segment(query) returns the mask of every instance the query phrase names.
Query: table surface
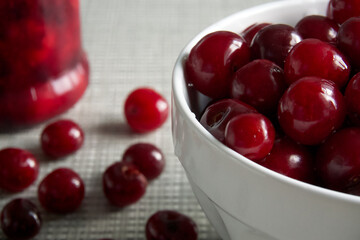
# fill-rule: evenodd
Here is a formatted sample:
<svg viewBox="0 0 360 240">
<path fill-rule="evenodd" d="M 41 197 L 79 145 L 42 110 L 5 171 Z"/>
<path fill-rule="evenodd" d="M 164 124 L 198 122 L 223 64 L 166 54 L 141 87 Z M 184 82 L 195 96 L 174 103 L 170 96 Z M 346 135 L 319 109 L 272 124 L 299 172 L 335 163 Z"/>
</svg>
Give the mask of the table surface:
<svg viewBox="0 0 360 240">
<path fill-rule="evenodd" d="M 42 152 L 39 145 L 39 136 L 46 123 L 19 132 L 9 133 L 0 133 L 0 148 L 12 146 L 30 150 L 40 161 L 40 173 L 36 182 L 22 193 L 10 194 L 0 190 L 0 209 L 11 199 L 19 197 L 30 198 L 40 207 L 36 194 L 37 186 L 43 177 L 57 167 L 70 167 L 80 174 L 86 186 L 86 196 L 80 209 L 73 213 L 65 215 L 50 214 L 41 208 L 43 224 L 40 234 L 35 239 L 54 239 L 59 240 L 112 238 L 125 240 L 136 239 L 145 239 L 144 226 L 150 215 L 159 210 L 169 209 L 178 211 L 189 216 L 196 222 L 199 232 L 199 239 L 214 240 L 219 238 L 205 216 L 191 190 L 182 167 L 173 152 L 170 117 L 160 129 L 148 134 L 136 134 L 130 131 L 126 124 L 123 113 L 123 104 L 130 91 L 140 86 L 149 86 L 161 93 L 170 103 L 172 70 L 178 54 L 190 39 L 204 28 L 222 18 L 236 12 L 271 0 L 136 0 L 81 0 L 82 31 L 84 47 L 88 54 L 91 66 L 90 84 L 83 98 L 71 109 L 57 118 L 71 118 L 82 126 L 86 135 L 85 144 L 78 152 L 68 157 L 54 161 L 49 160 Z M 138 203 L 122 209 L 110 206 L 103 194 L 101 182 L 102 173 L 112 163 L 119 160 L 127 147 L 136 142 L 147 142 L 157 145 L 163 152 L 167 161 L 165 170 L 161 176 L 149 184 L 146 194 Z M 0 232 L 0 239 L 5 239 L 4 235 Z"/>
</svg>

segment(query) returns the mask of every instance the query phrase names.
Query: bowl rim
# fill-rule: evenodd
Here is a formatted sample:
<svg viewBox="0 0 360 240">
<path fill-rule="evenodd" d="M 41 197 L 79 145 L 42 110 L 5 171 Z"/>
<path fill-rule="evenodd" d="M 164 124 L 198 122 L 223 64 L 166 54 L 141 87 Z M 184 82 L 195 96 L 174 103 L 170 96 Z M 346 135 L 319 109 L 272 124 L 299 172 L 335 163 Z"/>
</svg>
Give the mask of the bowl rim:
<svg viewBox="0 0 360 240">
<path fill-rule="evenodd" d="M 227 23 L 235 20 L 240 15 L 252 15 L 258 12 L 265 11 L 272 9 L 276 9 L 285 5 L 289 7 L 293 5 L 295 6 L 299 4 L 324 3 L 328 2 L 328 0 L 295 0 L 287 1 L 282 0 L 263 4 L 245 9 L 230 15 L 204 29 L 188 42 L 182 50 L 176 60 L 172 75 L 172 98 L 174 102 L 172 109 L 176 103 L 178 110 L 185 120 L 197 134 L 201 135 L 205 142 L 220 151 L 225 152 L 229 157 L 228 161 L 231 161 L 235 164 L 242 164 L 251 169 L 257 171 L 282 183 L 302 189 L 302 190 L 312 194 L 319 195 L 341 201 L 347 202 L 353 204 L 360 204 L 360 197 L 355 195 L 344 193 L 314 185 L 297 180 L 291 178 L 266 168 L 241 155 L 220 142 L 205 129 L 196 118 L 194 113 L 189 108 L 185 95 L 185 81 L 183 71 L 183 61 L 189 53 L 191 48 L 205 35 L 215 30 L 223 29 L 223 27 Z"/>
</svg>

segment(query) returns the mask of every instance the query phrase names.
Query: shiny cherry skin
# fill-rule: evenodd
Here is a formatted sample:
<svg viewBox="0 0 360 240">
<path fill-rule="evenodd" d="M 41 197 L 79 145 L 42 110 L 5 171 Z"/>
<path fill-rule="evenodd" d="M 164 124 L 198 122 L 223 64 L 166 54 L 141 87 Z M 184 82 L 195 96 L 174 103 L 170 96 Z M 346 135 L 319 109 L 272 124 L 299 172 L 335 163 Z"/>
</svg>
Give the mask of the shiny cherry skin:
<svg viewBox="0 0 360 240">
<path fill-rule="evenodd" d="M 359 32 L 360 26 L 360 17 L 353 17 L 344 22 L 340 27 L 338 32 L 337 41 L 337 45 L 340 50 L 347 56 L 350 62 L 354 69 L 358 70 L 360 67 L 360 30 Z"/>
<path fill-rule="evenodd" d="M 267 115 L 276 114 L 277 106 L 278 102 L 286 88 L 283 70 L 273 62 L 265 59 L 257 59 L 240 68 L 236 73 L 231 88 L 231 94 L 232 98 L 238 99 L 250 105 L 256 109 L 261 113 Z"/>
<path fill-rule="evenodd" d="M 67 119 L 61 119 L 63 120 L 58 120 L 46 126 L 42 131 L 40 140 L 42 149 L 44 153 L 51 157 L 57 158 L 66 156 L 73 153 L 79 149 L 80 149 L 83 144 L 84 140 L 84 133 L 82 129 L 78 124 L 71 120 Z"/>
<path fill-rule="evenodd" d="M 39 165 L 37 160 L 34 155 L 27 151 L 22 149 L 16 148 L 7 148 L 0 150 L 0 188 L 10 192 L 18 192 L 23 190 L 30 186 L 36 179 L 38 175 L 39 171 Z"/>
<path fill-rule="evenodd" d="M 1 213 L 1 227 L 4 233 L 9 239 L 20 240 L 25 240 L 30 239 L 36 236 L 39 232 L 41 228 L 42 222 L 41 216 L 39 211 L 35 204 L 29 200 L 25 199 L 18 198 L 11 201 L 5 205 Z"/>
<path fill-rule="evenodd" d="M 360 128 L 351 127 L 353 128 L 345 128 L 337 132 L 324 142 L 320 147 L 317 153 L 316 160 L 317 172 L 325 187 L 339 191 L 355 194 L 360 196 Z"/>
<path fill-rule="evenodd" d="M 285 59 L 292 47 L 302 40 L 301 36 L 299 35 L 293 27 L 285 24 L 272 24 L 263 28 L 255 35 L 253 40 L 251 44 L 251 49 L 252 57 L 256 59 L 267 59 L 273 62 L 282 68 L 283 68 Z"/>
<path fill-rule="evenodd" d="M 345 103 L 341 93 L 332 81 L 327 80 L 316 77 L 304 77 L 291 84 L 282 97 L 279 102 L 278 111 L 278 117 L 279 123 L 284 132 L 296 142 L 307 145 L 315 145 L 319 144 L 327 138 L 331 133 L 342 125 L 345 117 Z"/>
<path fill-rule="evenodd" d="M 208 131 L 212 134 L 215 138 L 224 143 L 225 139 L 225 129 L 228 122 L 234 117 L 240 114 L 247 113 L 253 113 L 257 112 L 255 108 L 241 101 L 234 99 L 223 99 L 215 102 L 208 106 L 201 117 L 200 122 L 205 128 Z"/>
<path fill-rule="evenodd" d="M 259 162 L 262 166 L 289 177 L 297 180 L 309 183 L 313 183 L 315 178 L 314 171 L 315 168 L 314 163 L 314 158 L 307 148 L 302 145 L 296 143 L 288 137 L 283 137 L 275 140 L 273 147 L 269 155 L 266 156 L 263 160 Z"/>
<path fill-rule="evenodd" d="M 335 82 L 339 89 L 345 86 L 349 79 L 350 69 L 350 65 L 344 55 L 334 46 L 317 39 L 306 39 L 295 45 L 286 58 L 284 67 L 285 79 L 288 85 L 303 77 L 310 76 L 314 76 Z"/>
<path fill-rule="evenodd" d="M 122 162 L 116 162 L 108 167 L 103 174 L 103 190 L 106 197 L 111 204 L 118 207 L 125 207 L 136 202 L 140 200 L 143 195 L 145 194 L 148 182 L 145 176 L 133 165 L 128 163 Z"/>
<path fill-rule="evenodd" d="M 257 32 L 259 31 L 266 26 L 271 25 L 270 23 L 254 23 L 241 32 L 240 34 L 244 39 L 249 46 L 250 46 L 253 39 Z"/>
<path fill-rule="evenodd" d="M 346 104 L 347 112 L 347 114 L 352 124 L 355 124 L 356 126 L 360 126 L 360 77 L 360 73 L 356 73 L 351 79 L 346 87 L 344 96 Z"/>
<path fill-rule="evenodd" d="M 132 130 L 138 133 L 145 133 L 150 132 L 160 127 L 164 124 L 168 117 L 169 113 L 169 105 L 165 98 L 160 94 L 154 90 L 150 88 L 137 88 L 130 93 L 127 97 L 124 106 L 124 113 L 128 124 Z"/>
<path fill-rule="evenodd" d="M 195 223 L 192 219 L 187 216 L 175 211 L 169 210 L 162 210 L 153 214 L 148 220 L 145 227 L 146 240 L 164 240 L 168 239 L 175 240 L 197 240 L 198 232 L 197 227 Z"/>
<path fill-rule="evenodd" d="M 152 144 L 148 143 L 136 143 L 127 148 L 122 158 L 123 162 L 135 165 L 138 169 L 149 181 L 159 177 L 163 170 L 165 166 L 165 158 L 162 152 L 159 148 Z"/>
<path fill-rule="evenodd" d="M 330 0 L 328 4 L 327 9 L 326 16 L 335 21 L 339 24 L 341 24 L 351 17 L 360 16 L 360 2 L 357 0 Z"/>
<path fill-rule="evenodd" d="M 336 45 L 336 41 L 337 33 L 339 29 L 339 25 L 333 20 L 324 16 L 320 15 L 310 15 L 303 18 L 295 25 L 295 29 L 300 35 L 303 39 L 314 38 L 331 44 Z"/>
<path fill-rule="evenodd" d="M 38 188 L 38 198 L 42 206 L 47 210 L 51 212 L 60 213 L 69 213 L 74 211 L 79 208 L 84 198 L 85 191 L 85 187 L 83 181 L 79 175 L 71 169 L 67 168 L 58 168 L 46 176 L 41 182 Z"/>
<path fill-rule="evenodd" d="M 260 160 L 266 156 L 271 150 L 274 142 L 275 136 L 275 131 L 271 121 L 267 119 L 264 115 L 257 113 L 248 113 L 244 114 L 241 114 L 231 119 L 228 123 L 225 130 L 225 141 L 226 145 L 235 151 L 248 158 L 254 161 Z"/>
<path fill-rule="evenodd" d="M 215 99 L 227 97 L 229 93 L 230 86 L 233 74 L 242 66 L 249 62 L 250 58 L 250 50 L 244 39 L 239 35 L 235 33 L 226 31 L 218 31 L 209 34 L 202 38 L 191 50 L 188 57 L 185 61 L 185 76 L 188 82 L 194 85 L 196 89 L 205 95 Z"/>
</svg>

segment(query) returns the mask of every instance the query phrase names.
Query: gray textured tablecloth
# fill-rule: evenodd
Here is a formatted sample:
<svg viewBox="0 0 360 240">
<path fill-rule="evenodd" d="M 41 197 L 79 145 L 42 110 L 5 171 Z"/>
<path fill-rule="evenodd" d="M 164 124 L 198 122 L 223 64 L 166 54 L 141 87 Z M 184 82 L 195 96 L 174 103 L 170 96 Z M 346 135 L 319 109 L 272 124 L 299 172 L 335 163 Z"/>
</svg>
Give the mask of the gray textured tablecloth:
<svg viewBox="0 0 360 240">
<path fill-rule="evenodd" d="M 161 129 L 146 135 L 132 133 L 126 126 L 123 111 L 124 100 L 130 91 L 141 86 L 150 86 L 163 94 L 170 103 L 172 69 L 178 54 L 188 41 L 202 29 L 226 16 L 246 8 L 266 2 L 271 0 L 102 0 L 81 0 L 83 44 L 88 54 L 91 66 L 91 82 L 83 98 L 70 111 L 56 118 L 71 118 L 82 126 L 86 135 L 85 145 L 75 154 L 56 161 L 49 161 L 43 154 L 39 146 L 39 137 L 45 123 L 20 132 L 0 134 L 0 148 L 11 146 L 27 149 L 34 153 L 40 162 L 40 173 L 36 182 L 22 193 L 10 194 L 0 190 L 0 209 L 11 199 L 18 197 L 30 198 L 39 206 L 36 193 L 38 185 L 45 175 L 58 167 L 63 166 L 72 168 L 80 174 L 86 185 L 86 196 L 80 209 L 73 213 L 65 215 L 50 214 L 40 207 L 43 218 L 43 225 L 40 233 L 35 239 L 54 239 L 59 240 L 112 238 L 121 240 L 144 239 L 144 226 L 149 216 L 158 210 L 167 209 L 177 210 L 193 218 L 199 228 L 199 239 L 208 240 L 219 239 L 203 213 L 192 192 L 182 168 L 173 152 L 170 122 L 170 118 Z M 120 159 L 124 151 L 129 145 L 140 141 L 153 143 L 163 150 L 168 164 L 160 178 L 152 182 L 148 187 L 146 195 L 137 203 L 123 209 L 118 209 L 109 205 L 102 192 L 101 177 L 107 166 Z M 5 239 L 4 235 L 0 232 L 0 239 Z"/>
</svg>

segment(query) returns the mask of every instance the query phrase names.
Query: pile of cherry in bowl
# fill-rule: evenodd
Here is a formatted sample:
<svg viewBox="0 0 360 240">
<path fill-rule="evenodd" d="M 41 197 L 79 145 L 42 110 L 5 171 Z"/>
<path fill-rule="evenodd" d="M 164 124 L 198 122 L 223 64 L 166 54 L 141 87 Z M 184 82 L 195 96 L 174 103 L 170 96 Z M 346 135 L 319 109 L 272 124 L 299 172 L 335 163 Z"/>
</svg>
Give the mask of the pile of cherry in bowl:
<svg viewBox="0 0 360 240">
<path fill-rule="evenodd" d="M 128 147 L 123 154 L 121 160 L 115 162 L 106 168 L 102 175 L 102 184 L 104 195 L 110 204 L 122 208 L 135 203 L 144 196 L 149 181 L 156 179 L 163 171 L 165 164 L 165 159 L 161 150 L 151 143 L 138 142 Z M 55 169 L 43 178 L 38 186 L 37 196 L 41 205 L 46 211 L 58 214 L 66 214 L 74 212 L 80 207 L 85 196 L 85 185 L 80 175 L 73 169 L 63 167 Z M 130 93 L 124 105 L 124 114 L 130 128 L 136 133 L 146 133 L 159 128 L 167 120 L 169 109 L 167 101 L 158 93 L 150 88 L 138 88 Z M 40 164 L 36 157 L 28 151 L 20 148 L 9 147 L 0 150 L 0 189 L 13 193 L 23 191 L 35 182 L 39 174 Z M 42 218 L 40 212 L 35 203 L 30 200 L 22 198 L 16 198 L 7 203 L 3 208 L 0 217 L 0 224 L 4 234 L 10 239 L 22 240 L 30 239 L 38 234 L 42 225 Z M 85 136 L 84 132 L 80 125 L 69 119 L 61 119 L 48 124 L 42 131 L 40 137 L 41 150 L 48 156 L 49 160 L 67 157 L 82 148 Z M 181 213 L 171 210 L 161 210 L 150 216 L 144 229 L 144 233 L 149 240 L 171 239 L 178 240 L 186 239 L 197 240 L 197 227 L 194 221 Z"/>
<path fill-rule="evenodd" d="M 306 16 L 298 21 L 295 26 L 278 23 L 255 23 L 241 32 L 217 31 L 204 36 L 191 50 L 184 62 L 184 72 L 189 92 L 210 97 L 210 102 L 197 116 L 201 124 L 217 139 L 235 151 L 263 166 L 294 179 L 342 192 L 360 195 L 360 11 L 360 2 L 351 0 L 329 0 L 326 16 L 316 15 Z"/>
</svg>

